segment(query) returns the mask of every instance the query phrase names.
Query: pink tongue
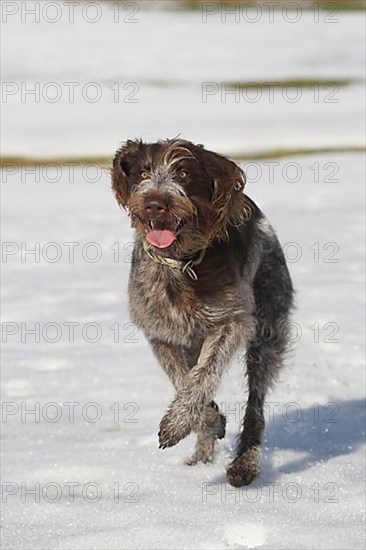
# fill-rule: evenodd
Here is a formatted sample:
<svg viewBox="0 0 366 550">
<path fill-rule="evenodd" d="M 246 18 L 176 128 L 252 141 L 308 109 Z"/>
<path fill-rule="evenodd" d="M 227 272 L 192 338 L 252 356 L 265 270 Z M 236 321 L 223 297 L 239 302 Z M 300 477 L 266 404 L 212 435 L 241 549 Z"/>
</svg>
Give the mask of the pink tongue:
<svg viewBox="0 0 366 550">
<path fill-rule="evenodd" d="M 153 230 L 146 234 L 146 239 L 149 243 L 158 248 L 166 248 L 170 246 L 176 239 L 176 235 L 172 231 L 166 230 Z"/>
</svg>

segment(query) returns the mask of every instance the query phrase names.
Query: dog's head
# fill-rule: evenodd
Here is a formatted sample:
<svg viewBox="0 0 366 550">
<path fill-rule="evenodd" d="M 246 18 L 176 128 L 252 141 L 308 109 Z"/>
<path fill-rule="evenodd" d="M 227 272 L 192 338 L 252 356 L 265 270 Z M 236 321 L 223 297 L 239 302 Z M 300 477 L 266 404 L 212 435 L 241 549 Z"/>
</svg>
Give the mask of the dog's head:
<svg viewBox="0 0 366 550">
<path fill-rule="evenodd" d="M 241 224 L 248 214 L 248 208 L 245 203 L 243 191 L 245 183 L 245 175 L 238 165 L 221 155 L 205 150 L 203 146 L 177 138 L 148 144 L 138 140 L 134 141 L 129 140 L 117 151 L 113 161 L 112 178 L 112 186 L 118 203 L 129 211 L 132 225 L 150 244 L 164 253 L 178 255 L 185 255 L 194 253 L 208 245 L 214 240 L 223 240 L 227 238 L 228 224 Z"/>
</svg>

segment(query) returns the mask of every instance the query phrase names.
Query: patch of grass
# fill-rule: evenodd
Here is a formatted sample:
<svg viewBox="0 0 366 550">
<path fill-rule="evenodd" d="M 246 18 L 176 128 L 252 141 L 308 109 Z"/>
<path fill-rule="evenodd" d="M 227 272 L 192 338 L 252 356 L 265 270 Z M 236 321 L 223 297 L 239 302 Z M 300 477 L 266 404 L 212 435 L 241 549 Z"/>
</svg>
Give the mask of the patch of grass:
<svg viewBox="0 0 366 550">
<path fill-rule="evenodd" d="M 366 0 L 337 0 L 330 2 L 326 0 L 321 0 L 319 3 L 320 7 L 324 9 L 331 9 L 333 8 L 328 6 L 335 3 L 339 10 L 346 11 L 357 10 L 362 11 L 366 10 Z"/>
<path fill-rule="evenodd" d="M 232 155 L 227 155 L 234 160 L 254 160 L 277 159 L 286 157 L 299 156 L 315 155 L 329 153 L 343 153 L 362 152 L 366 152 L 366 147 L 362 146 L 336 146 L 332 147 L 307 148 L 289 149 L 282 149 L 262 151 L 257 153 L 244 153 L 237 152 Z"/>
<path fill-rule="evenodd" d="M 150 86 L 168 88 L 186 86 L 187 84 L 186 82 L 182 81 L 175 80 L 153 79 L 147 79 L 142 81 L 143 84 L 150 85 Z"/>
<path fill-rule="evenodd" d="M 317 85 L 322 86 L 331 85 L 348 86 L 359 81 L 357 79 L 345 78 L 341 79 L 337 78 L 332 79 L 312 78 L 296 78 L 292 79 L 282 79 L 274 81 L 229 81 L 224 83 L 225 85 L 238 88 L 241 90 L 256 86 L 265 89 L 273 88 L 274 87 L 297 86 L 301 88 L 310 88 Z"/>
<path fill-rule="evenodd" d="M 112 165 L 112 156 L 95 156 L 65 157 L 41 158 L 18 156 L 2 156 L 0 159 L 0 167 L 3 168 L 6 166 L 10 168 L 12 166 L 16 167 L 47 166 L 52 167 L 52 165 L 63 166 L 71 165 L 79 166 L 83 166 L 91 164 L 97 164 L 104 168 Z"/>
<path fill-rule="evenodd" d="M 366 0 L 318 0 L 319 8 L 331 14 L 334 10 L 339 11 L 366 11 Z M 172 9 L 188 11 L 201 10 L 203 5 L 208 2 L 206 0 L 175 0 L 166 2 L 164 9 Z M 217 2 L 218 6 L 225 5 L 229 7 L 233 5 L 239 7 L 252 6 L 254 2 L 260 6 L 262 0 L 221 0 L 223 1 Z M 267 2 L 262 11 L 272 9 L 276 10 L 281 10 L 288 4 L 288 0 L 278 0 L 271 2 Z M 297 4 L 304 10 L 314 11 L 315 0 L 297 0 Z M 332 15 L 335 17 L 336 13 Z"/>
<path fill-rule="evenodd" d="M 324 86 L 337 85 L 341 87 L 347 86 L 359 82 L 363 82 L 362 79 L 352 78 L 305 78 L 298 77 L 285 79 L 261 81 L 252 80 L 250 81 L 239 81 L 241 80 L 221 82 L 223 84 L 241 90 L 247 89 L 251 87 L 256 86 L 262 89 L 267 89 L 295 85 L 301 88 L 309 88 L 312 86 Z M 156 87 L 165 88 L 182 87 L 186 87 L 192 84 L 199 84 L 187 81 L 156 79 L 148 79 L 141 82 L 144 84 Z"/>
<path fill-rule="evenodd" d="M 59 167 L 71 165 L 76 166 L 83 166 L 93 164 L 98 164 L 103 169 L 108 170 L 112 164 L 112 154 L 111 156 L 69 157 L 39 158 L 35 158 L 19 156 L 6 156 L 0 157 L 0 168 L 13 168 L 43 166 L 52 167 L 53 164 Z M 232 154 L 228 153 L 227 156 L 235 160 L 250 160 L 273 159 L 295 156 L 314 155 L 328 153 L 341 153 L 366 152 L 366 147 L 362 146 L 328 146 L 330 147 L 309 148 L 264 150 L 257 152 L 237 152 Z"/>
</svg>

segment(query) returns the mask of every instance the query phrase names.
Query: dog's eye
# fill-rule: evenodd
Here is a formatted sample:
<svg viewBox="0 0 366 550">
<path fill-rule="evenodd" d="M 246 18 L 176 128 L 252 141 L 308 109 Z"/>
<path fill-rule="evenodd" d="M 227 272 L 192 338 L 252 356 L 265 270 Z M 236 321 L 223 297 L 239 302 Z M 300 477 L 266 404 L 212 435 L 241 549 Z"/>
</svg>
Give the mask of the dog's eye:
<svg viewBox="0 0 366 550">
<path fill-rule="evenodd" d="M 148 172 L 146 171 L 141 171 L 140 174 L 141 178 L 144 180 L 148 179 L 150 177 Z"/>
<path fill-rule="evenodd" d="M 184 170 L 181 170 L 178 174 L 179 178 L 184 180 L 185 179 L 188 177 L 188 172 Z"/>
</svg>

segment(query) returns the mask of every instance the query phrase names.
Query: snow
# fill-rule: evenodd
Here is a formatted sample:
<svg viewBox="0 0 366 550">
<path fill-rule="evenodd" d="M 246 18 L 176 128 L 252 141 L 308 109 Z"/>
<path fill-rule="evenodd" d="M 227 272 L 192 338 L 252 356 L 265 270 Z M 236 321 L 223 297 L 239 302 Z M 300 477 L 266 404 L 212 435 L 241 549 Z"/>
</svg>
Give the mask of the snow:
<svg viewBox="0 0 366 550">
<path fill-rule="evenodd" d="M 364 548 L 365 364 L 364 253 L 365 167 L 362 153 L 331 153 L 244 164 L 248 173 L 247 193 L 263 208 L 286 250 L 297 293 L 297 309 L 294 316 L 294 350 L 283 371 L 280 383 L 268 397 L 261 477 L 249 488 L 235 489 L 225 482 L 225 467 L 230 460 L 246 395 L 242 366 L 237 358 L 223 381 L 217 399 L 228 418 L 227 438 L 219 444 L 215 464 L 189 467 L 182 463 L 193 450 L 194 436 L 165 451 L 158 450 L 157 426 L 173 395 L 173 389 L 151 353 L 143 335 L 128 322 L 127 283 L 133 235 L 126 215 L 119 210 L 112 196 L 107 172 L 87 173 L 80 167 L 62 170 L 2 172 L 3 223 L 2 292 L 3 315 L 2 390 L 3 405 L 2 504 L 3 548 L 7 549 L 243 549 L 247 548 L 332 550 Z M 263 79 L 305 76 L 362 77 L 362 14 L 341 14 L 338 25 L 311 25 L 305 16 L 298 25 L 269 25 L 198 24 L 195 13 L 152 12 L 140 13 L 140 25 L 85 24 L 25 25 L 13 20 L 3 36 L 7 49 L 5 80 L 80 81 L 151 78 L 198 82 L 207 79 Z M 360 86 L 345 88 L 339 104 L 242 104 L 200 103 L 191 88 L 146 88 L 139 104 L 38 104 L 9 102 L 2 130 L 9 135 L 3 149 L 6 153 L 36 155 L 109 154 L 120 140 L 140 134 L 152 139 L 178 133 L 222 150 L 248 150 L 268 146 L 359 142 L 363 133 Z"/>
<path fill-rule="evenodd" d="M 182 134 L 216 149 L 231 153 L 292 147 L 359 146 L 364 143 L 364 123 L 363 80 L 365 76 L 364 35 L 364 13 L 339 12 L 334 18 L 339 22 L 330 23 L 314 21 L 314 13 L 304 11 L 297 23 L 290 23 L 277 12 L 272 23 L 266 8 L 257 24 L 242 18 L 237 22 L 228 16 L 224 24 L 220 15 L 208 16 L 205 24 L 200 10 L 178 13 L 140 10 L 134 18 L 138 23 L 122 21 L 126 14 L 121 12 L 120 22 L 115 24 L 109 3 L 103 3 L 100 19 L 95 25 L 84 20 L 81 8 L 76 8 L 73 24 L 68 23 L 66 6 L 58 23 L 48 23 L 43 16 L 37 23 L 32 17 L 9 16 L 3 31 L 7 54 L 4 60 L 3 81 L 16 85 L 16 93 L 7 95 L 3 118 L 3 131 L 7 138 L 2 153 L 39 157 L 110 154 L 123 138 L 141 136 L 150 140 Z M 273 82 L 300 78 L 330 79 L 349 78 L 354 81 L 350 86 L 334 89 L 320 84 L 318 102 L 313 101 L 317 91 L 308 87 L 299 90 L 289 89 L 287 102 L 286 89 L 276 85 L 273 100 L 266 88 L 256 96 L 256 89 L 235 95 L 225 94 L 224 82 Z M 213 83 L 215 93 L 205 96 L 201 83 Z M 38 95 L 26 94 L 38 87 Z M 60 101 L 53 102 L 59 93 Z"/>
<path fill-rule="evenodd" d="M 17 323 L 18 331 L 3 344 L 3 401 L 16 404 L 20 409 L 3 423 L 3 483 L 15 483 L 3 505 L 4 548 L 94 548 L 222 548 L 321 549 L 362 548 L 364 436 L 364 340 L 363 259 L 364 165 L 361 153 L 290 158 L 302 168 L 303 180 L 294 184 L 277 177 L 274 184 L 263 178 L 247 187 L 274 224 L 285 247 L 291 242 L 302 248 L 302 258 L 289 264 L 297 291 L 297 311 L 293 319 L 302 332 L 280 382 L 268 399 L 266 439 L 262 457 L 263 474 L 253 486 L 236 491 L 225 482 L 225 466 L 229 461 L 240 420 L 239 411 L 245 399 L 241 362 L 235 361 L 217 396 L 229 419 L 228 436 L 220 445 L 215 464 L 188 468 L 183 463 L 195 444 L 192 436 L 171 450 L 158 451 L 157 425 L 174 392 L 153 357 L 144 338 L 127 324 L 126 291 L 129 247 L 132 237 L 127 218 L 114 203 L 107 174 L 95 185 L 84 181 L 79 170 L 75 182 L 36 183 L 30 174 L 25 184 L 15 175 L 3 186 L 3 242 L 26 242 L 29 250 L 37 243 L 47 259 L 46 243 L 59 242 L 63 255 L 55 264 L 29 255 L 22 264 L 20 252 L 8 257 L 3 266 L 3 321 Z M 310 179 L 309 165 L 337 162 L 339 183 L 316 183 Z M 308 248 L 318 241 L 323 259 L 323 243 L 338 243 L 337 263 L 314 262 L 314 252 Z M 53 485 L 36 503 L 34 494 L 21 501 L 21 481 L 30 489 L 38 481 L 40 489 L 54 482 L 62 496 L 54 504 L 46 499 L 58 498 Z M 50 327 L 38 344 L 25 330 L 33 328 L 39 321 L 41 334 L 47 323 L 59 323 L 62 338 L 56 343 L 47 342 L 55 336 Z M 102 258 L 93 264 L 82 258 L 81 248 L 92 241 L 101 245 Z M 89 323 L 98 323 L 103 334 L 96 344 L 83 340 L 81 330 Z M 66 242 L 77 242 L 74 263 L 69 262 Z M 70 344 L 66 322 L 75 321 L 75 341 Z M 111 246 L 119 241 L 121 256 L 116 263 Z M 320 324 L 319 343 L 309 325 Z M 24 411 L 36 408 L 39 403 L 39 420 Z M 333 335 L 334 327 L 323 329 L 326 322 L 337 323 L 339 330 Z M 74 503 L 69 494 L 69 482 L 75 482 Z M 95 487 L 101 491 L 100 501 L 93 503 Z M 96 337 L 91 328 L 85 335 L 88 341 Z M 280 161 L 279 175 L 290 159 Z M 115 328 L 119 322 L 119 342 L 115 342 Z M 113 498 L 118 483 L 120 497 Z M 326 337 L 337 342 L 324 343 Z"/>
</svg>

